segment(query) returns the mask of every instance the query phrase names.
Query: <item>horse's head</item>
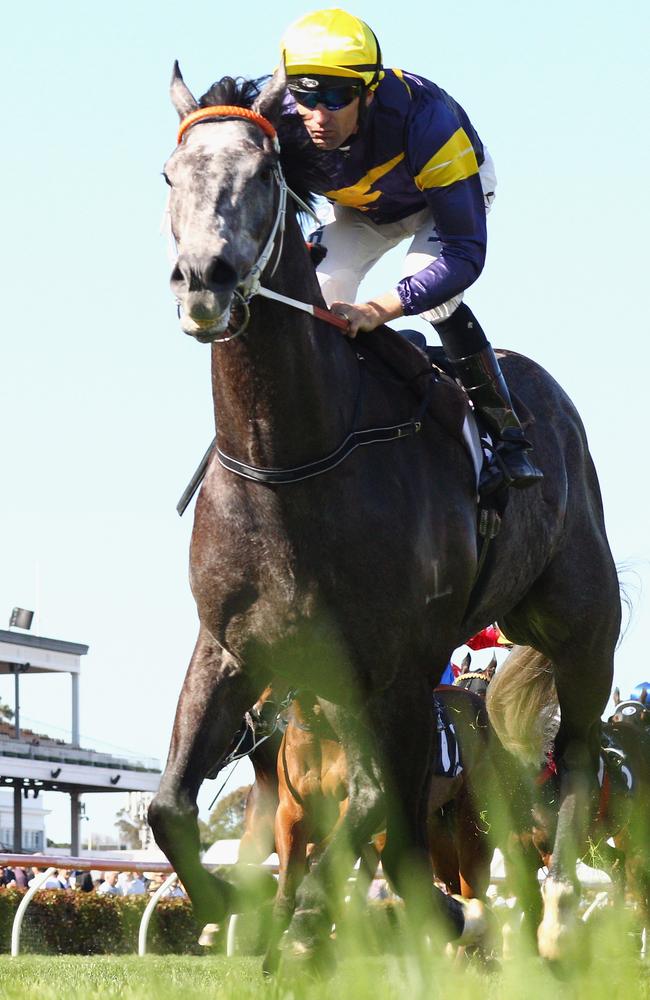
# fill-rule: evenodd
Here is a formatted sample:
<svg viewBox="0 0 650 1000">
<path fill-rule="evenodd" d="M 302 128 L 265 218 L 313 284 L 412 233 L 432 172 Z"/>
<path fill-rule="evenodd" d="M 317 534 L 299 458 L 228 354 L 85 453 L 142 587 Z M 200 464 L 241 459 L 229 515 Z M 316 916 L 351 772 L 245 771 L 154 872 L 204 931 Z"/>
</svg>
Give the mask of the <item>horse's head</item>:
<svg viewBox="0 0 650 1000">
<path fill-rule="evenodd" d="M 209 342 L 227 329 L 236 290 L 245 285 L 267 247 L 279 209 L 279 150 L 273 127 L 279 119 L 287 80 L 282 65 L 262 91 L 255 91 L 253 82 L 248 85 L 249 106 L 239 118 L 239 106 L 224 110 L 224 106 L 247 103 L 235 81 L 225 78 L 197 102 L 184 82 L 178 67 L 175 63 L 170 95 L 181 120 L 178 145 L 165 165 L 164 175 L 170 187 L 170 218 L 178 255 L 171 277 L 171 287 L 179 302 L 182 330 L 203 342 Z"/>
<path fill-rule="evenodd" d="M 497 660 L 494 654 L 485 668 L 479 671 L 470 669 L 471 657 L 468 653 L 462 664 L 461 672 L 454 682 L 454 685 L 461 687 L 481 697 L 485 698 L 490 683 L 497 669 Z"/>
</svg>

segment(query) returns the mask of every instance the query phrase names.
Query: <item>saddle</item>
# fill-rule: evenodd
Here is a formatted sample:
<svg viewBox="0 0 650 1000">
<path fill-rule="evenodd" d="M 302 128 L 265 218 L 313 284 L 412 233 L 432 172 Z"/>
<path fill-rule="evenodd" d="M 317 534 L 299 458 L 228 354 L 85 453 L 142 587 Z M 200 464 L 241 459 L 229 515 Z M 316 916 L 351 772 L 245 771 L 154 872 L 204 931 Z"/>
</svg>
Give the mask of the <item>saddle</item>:
<svg viewBox="0 0 650 1000">
<path fill-rule="evenodd" d="M 400 332 L 384 325 L 371 332 L 359 332 L 353 343 L 358 356 L 366 362 L 370 371 L 376 374 L 389 375 L 408 386 L 415 398 L 421 401 L 426 399 L 426 412 L 453 438 L 464 445 L 463 426 L 469 409 L 467 396 L 450 374 L 437 364 L 433 367 L 432 357 Z M 432 382 L 436 386 L 432 392 Z"/>
</svg>

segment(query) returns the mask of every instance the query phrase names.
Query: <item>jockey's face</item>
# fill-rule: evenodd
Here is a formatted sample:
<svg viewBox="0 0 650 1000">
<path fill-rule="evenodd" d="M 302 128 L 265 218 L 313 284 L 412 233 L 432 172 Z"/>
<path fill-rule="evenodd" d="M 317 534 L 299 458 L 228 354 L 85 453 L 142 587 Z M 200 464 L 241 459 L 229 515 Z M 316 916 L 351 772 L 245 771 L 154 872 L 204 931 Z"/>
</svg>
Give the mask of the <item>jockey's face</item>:
<svg viewBox="0 0 650 1000">
<path fill-rule="evenodd" d="M 313 109 L 308 108 L 297 101 L 297 109 L 314 144 L 321 149 L 334 150 L 345 144 L 348 139 L 358 131 L 360 97 L 355 97 L 347 106 L 334 111 L 328 110 L 324 104 L 319 104 Z M 366 106 L 371 102 L 373 95 L 370 91 L 366 96 Z"/>
</svg>

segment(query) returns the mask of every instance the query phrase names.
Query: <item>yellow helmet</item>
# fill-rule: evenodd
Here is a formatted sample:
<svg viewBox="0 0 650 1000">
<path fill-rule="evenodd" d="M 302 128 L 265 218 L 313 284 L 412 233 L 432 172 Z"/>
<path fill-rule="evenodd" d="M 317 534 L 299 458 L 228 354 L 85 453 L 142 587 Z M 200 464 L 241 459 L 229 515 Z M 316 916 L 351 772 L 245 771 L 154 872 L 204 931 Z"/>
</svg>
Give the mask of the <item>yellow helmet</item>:
<svg viewBox="0 0 650 1000">
<path fill-rule="evenodd" d="M 334 8 L 317 11 L 303 16 L 289 26 L 281 41 L 288 76 L 322 75 L 352 78 L 373 89 L 383 76 L 380 47 L 375 35 L 366 23 L 341 9 Z"/>
</svg>

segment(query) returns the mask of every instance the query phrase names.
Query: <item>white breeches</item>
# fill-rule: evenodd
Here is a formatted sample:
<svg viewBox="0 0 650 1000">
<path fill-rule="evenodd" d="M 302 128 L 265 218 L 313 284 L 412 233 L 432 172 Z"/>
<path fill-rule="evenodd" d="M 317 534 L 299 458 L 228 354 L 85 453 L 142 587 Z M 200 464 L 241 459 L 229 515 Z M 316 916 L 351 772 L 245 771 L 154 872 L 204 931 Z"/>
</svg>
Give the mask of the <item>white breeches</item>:
<svg viewBox="0 0 650 1000">
<path fill-rule="evenodd" d="M 317 242 L 327 248 L 327 255 L 316 270 L 325 301 L 329 307 L 334 301 L 355 302 L 359 286 L 370 269 L 387 252 L 407 239 L 412 238 L 403 263 L 401 278 L 417 273 L 440 255 L 441 246 L 430 209 L 425 209 L 398 222 L 378 225 L 359 210 L 334 204 L 328 220 L 315 236 Z M 495 197 L 496 179 L 493 162 L 486 149 L 485 159 L 479 170 L 487 213 Z M 433 324 L 447 319 L 459 305 L 463 297 L 462 293 L 452 299 L 419 315 Z"/>
</svg>

